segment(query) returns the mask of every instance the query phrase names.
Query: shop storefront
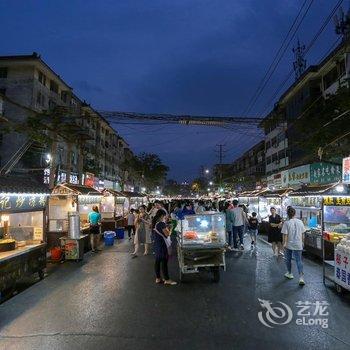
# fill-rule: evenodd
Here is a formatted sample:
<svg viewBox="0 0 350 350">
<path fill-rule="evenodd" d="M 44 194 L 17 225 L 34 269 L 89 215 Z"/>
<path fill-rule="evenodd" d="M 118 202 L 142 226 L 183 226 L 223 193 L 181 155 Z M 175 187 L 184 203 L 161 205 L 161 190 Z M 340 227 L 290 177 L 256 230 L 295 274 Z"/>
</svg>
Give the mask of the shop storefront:
<svg viewBox="0 0 350 350">
<path fill-rule="evenodd" d="M 55 187 L 52 192 L 49 199 L 49 213 L 48 236 L 48 247 L 60 246 L 60 238 L 68 236 L 69 224 L 69 214 L 79 212 L 80 222 L 80 231 L 81 235 L 88 234 L 89 230 L 88 214 L 92 211 L 92 206 L 97 206 L 100 211 L 103 194 L 98 191 L 88 186 L 66 184 L 60 184 Z"/>
<path fill-rule="evenodd" d="M 5 294 L 7 290 L 12 289 L 20 279 L 29 274 L 38 273 L 40 278 L 43 278 L 46 265 L 46 215 L 48 191 L 44 186 L 29 180 L 12 178 L 2 178 L 0 182 L 0 293 Z"/>
<path fill-rule="evenodd" d="M 305 251 L 321 258 L 323 257 L 322 232 L 322 201 L 325 196 L 337 195 L 340 187 L 346 189 L 337 183 L 336 184 L 313 186 L 304 186 L 303 188 L 296 190 L 289 194 L 289 196 L 284 198 L 284 207 L 292 206 L 296 211 L 296 217 L 302 220 L 306 229 L 304 245 Z M 326 244 L 326 255 L 329 255 L 329 250 L 333 250 L 333 247 Z"/>
<path fill-rule="evenodd" d="M 337 196 L 325 196 L 323 199 L 323 218 L 322 223 L 324 252 L 323 257 L 323 271 L 324 281 L 329 280 L 335 283 L 338 291 L 340 292 L 344 289 L 350 290 L 350 270 L 349 266 L 350 260 L 350 195 L 339 195 Z M 332 247 L 328 251 L 327 246 Z"/>
</svg>

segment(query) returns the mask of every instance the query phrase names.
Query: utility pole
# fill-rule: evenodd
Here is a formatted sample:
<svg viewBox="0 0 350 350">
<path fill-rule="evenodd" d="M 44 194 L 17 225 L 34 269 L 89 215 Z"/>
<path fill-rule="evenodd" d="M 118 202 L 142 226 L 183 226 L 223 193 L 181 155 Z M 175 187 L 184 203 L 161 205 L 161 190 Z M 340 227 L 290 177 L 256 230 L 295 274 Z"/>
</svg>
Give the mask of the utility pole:
<svg viewBox="0 0 350 350">
<path fill-rule="evenodd" d="M 224 148 L 227 145 L 225 144 L 217 144 L 216 147 L 219 148 L 215 151 L 218 153 L 219 163 L 219 183 L 220 187 L 222 187 L 223 171 L 223 160 L 225 151 Z"/>
</svg>

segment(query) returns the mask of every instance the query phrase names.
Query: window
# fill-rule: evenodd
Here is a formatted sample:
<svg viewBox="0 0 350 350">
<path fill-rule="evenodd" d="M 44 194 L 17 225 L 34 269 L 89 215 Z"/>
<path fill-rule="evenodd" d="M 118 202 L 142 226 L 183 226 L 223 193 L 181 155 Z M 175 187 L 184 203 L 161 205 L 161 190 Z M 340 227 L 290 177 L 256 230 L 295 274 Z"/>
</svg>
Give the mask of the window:
<svg viewBox="0 0 350 350">
<path fill-rule="evenodd" d="M 277 160 L 278 160 L 278 153 L 274 153 L 272 156 L 272 160 L 273 162 Z"/>
<path fill-rule="evenodd" d="M 271 164 L 272 160 L 271 161 L 271 157 L 267 157 L 266 159 L 266 163 L 269 164 Z"/>
<path fill-rule="evenodd" d="M 61 100 L 66 103 L 67 103 L 68 97 L 67 99 L 68 95 L 68 92 L 66 91 L 62 91 L 61 94 Z"/>
<path fill-rule="evenodd" d="M 0 78 L 7 78 L 8 70 L 8 68 L 6 67 L 0 67 Z"/>
<path fill-rule="evenodd" d="M 44 95 L 40 92 L 37 93 L 37 97 L 36 101 L 37 105 L 44 106 L 45 106 L 46 100 Z"/>
<path fill-rule="evenodd" d="M 55 101 L 54 103 L 54 101 L 50 99 L 49 102 L 49 109 L 54 109 L 56 106 L 57 105 Z"/>
<path fill-rule="evenodd" d="M 50 90 L 57 94 L 58 94 L 58 90 L 59 88 L 57 83 L 55 83 L 52 79 L 50 82 Z"/>
<path fill-rule="evenodd" d="M 6 95 L 6 88 L 0 88 L 0 94 L 5 95 Z"/>
<path fill-rule="evenodd" d="M 38 80 L 41 84 L 45 86 L 46 84 L 46 77 L 40 70 L 38 73 Z"/>
</svg>

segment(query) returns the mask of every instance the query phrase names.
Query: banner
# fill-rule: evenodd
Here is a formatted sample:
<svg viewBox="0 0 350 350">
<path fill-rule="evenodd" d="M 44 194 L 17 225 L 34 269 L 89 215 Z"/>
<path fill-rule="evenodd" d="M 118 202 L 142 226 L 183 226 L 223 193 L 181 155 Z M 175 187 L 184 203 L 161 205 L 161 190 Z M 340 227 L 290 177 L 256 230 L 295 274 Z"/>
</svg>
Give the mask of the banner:
<svg viewBox="0 0 350 350">
<path fill-rule="evenodd" d="M 337 164 L 333 164 L 322 162 L 318 163 L 315 163 L 311 164 L 311 173 L 310 182 L 313 184 L 324 184 L 337 182 L 341 180 L 342 173 L 342 169 L 341 165 Z"/>
</svg>

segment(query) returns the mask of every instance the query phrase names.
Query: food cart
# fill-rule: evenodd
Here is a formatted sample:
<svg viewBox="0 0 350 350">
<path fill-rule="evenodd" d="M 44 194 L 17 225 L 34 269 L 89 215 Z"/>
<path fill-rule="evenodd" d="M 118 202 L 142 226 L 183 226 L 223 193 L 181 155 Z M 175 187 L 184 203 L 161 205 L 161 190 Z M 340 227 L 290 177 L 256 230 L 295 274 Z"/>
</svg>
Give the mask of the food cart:
<svg viewBox="0 0 350 350">
<path fill-rule="evenodd" d="M 221 213 L 203 214 L 191 215 L 185 216 L 181 223 L 181 231 L 178 236 L 178 242 L 177 246 L 180 277 L 180 281 L 184 280 L 185 275 L 193 273 L 197 273 L 202 269 L 206 269 L 213 273 L 213 280 L 217 283 L 220 279 L 220 268 L 226 269 L 225 257 L 226 235 L 226 226 L 225 215 Z"/>
<path fill-rule="evenodd" d="M 348 195 L 329 196 L 323 198 L 323 217 L 322 224 L 323 238 L 322 242 L 324 247 L 323 252 L 323 279 L 324 283 L 328 280 L 334 283 L 338 292 L 341 292 L 345 289 L 350 290 L 350 214 L 350 196 Z M 326 245 L 331 245 L 333 249 L 332 249 L 331 253 L 326 254 L 327 252 Z"/>
<path fill-rule="evenodd" d="M 58 184 L 53 190 L 49 200 L 49 212 L 48 247 L 60 246 L 60 238 L 68 236 L 69 226 L 69 214 L 79 213 L 80 223 L 80 234 L 85 243 L 86 251 L 89 244 L 88 237 L 89 229 L 88 214 L 92 211 L 92 207 L 96 205 L 100 208 L 103 194 L 91 187 L 81 185 L 63 184 Z"/>
<path fill-rule="evenodd" d="M 48 189 L 43 185 L 35 181 L 29 177 L 0 177 L 0 299 L 5 295 L 13 291 L 17 282 L 27 275 L 37 273 L 41 279 L 44 277 L 44 270 L 46 267 L 46 239 L 45 235 L 46 219 L 46 212 L 48 193 Z"/>
<path fill-rule="evenodd" d="M 322 201 L 324 196 L 337 195 L 338 182 L 333 184 L 321 185 L 308 185 L 294 191 L 283 199 L 283 207 L 287 208 L 288 206 L 292 206 L 296 211 L 296 217 L 303 221 L 306 231 L 305 233 L 304 248 L 306 252 L 318 257 L 322 259 L 323 255 L 322 232 Z M 325 246 L 326 251 L 325 255 L 333 254 L 333 246 L 326 243 Z"/>
</svg>

